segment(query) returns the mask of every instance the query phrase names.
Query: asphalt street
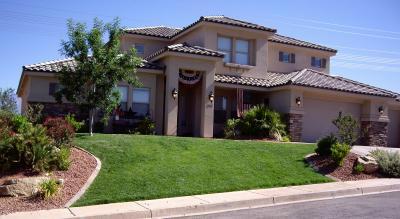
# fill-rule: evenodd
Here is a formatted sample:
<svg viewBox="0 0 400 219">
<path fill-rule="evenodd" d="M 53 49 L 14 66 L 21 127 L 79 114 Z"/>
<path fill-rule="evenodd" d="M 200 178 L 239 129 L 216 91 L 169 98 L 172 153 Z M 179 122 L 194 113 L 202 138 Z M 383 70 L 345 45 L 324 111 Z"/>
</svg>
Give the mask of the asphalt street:
<svg viewBox="0 0 400 219">
<path fill-rule="evenodd" d="M 317 201 L 281 205 L 259 208 L 233 211 L 220 213 L 186 217 L 180 217 L 187 219 L 205 219 L 229 219 L 250 218 L 254 219 L 269 218 L 302 218 L 306 219 L 315 218 L 370 218 L 378 219 L 387 218 L 400 218 L 400 192 L 392 192 L 388 193 L 385 193 L 361 196 Z"/>
</svg>

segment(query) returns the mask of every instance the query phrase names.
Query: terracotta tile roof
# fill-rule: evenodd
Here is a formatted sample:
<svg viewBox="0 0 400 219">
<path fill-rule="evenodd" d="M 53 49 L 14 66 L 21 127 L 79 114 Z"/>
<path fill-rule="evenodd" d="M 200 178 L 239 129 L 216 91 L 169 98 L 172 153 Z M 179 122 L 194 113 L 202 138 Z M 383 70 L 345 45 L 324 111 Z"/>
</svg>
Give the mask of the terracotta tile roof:
<svg viewBox="0 0 400 219">
<path fill-rule="evenodd" d="M 238 84 L 243 85 L 264 87 L 268 88 L 286 85 L 292 85 L 310 87 L 332 90 L 355 93 L 369 95 L 388 97 L 397 97 L 396 93 L 390 91 L 365 84 L 338 76 L 333 76 L 320 72 L 309 69 L 304 69 L 300 71 L 289 73 L 277 73 L 267 72 L 265 79 L 238 76 L 215 74 L 215 82 Z"/>
<path fill-rule="evenodd" d="M 247 28 L 276 33 L 276 29 L 266 27 L 252 23 L 231 18 L 224 16 L 201 16 L 197 21 L 187 26 L 182 29 L 178 28 L 174 28 L 162 26 L 151 27 L 133 28 L 128 28 L 124 29 L 125 32 L 131 34 L 136 34 L 140 35 L 153 36 L 157 37 L 170 39 L 182 33 L 188 29 L 196 25 L 201 22 L 208 22 L 234 26 Z"/>
<path fill-rule="evenodd" d="M 170 38 L 174 35 L 182 30 L 181 28 L 176 28 L 161 26 L 157 26 L 153 27 L 149 27 L 133 28 L 128 28 L 123 30 L 127 33 L 142 35 L 159 37 L 164 38 Z"/>
<path fill-rule="evenodd" d="M 276 29 L 270 28 L 256 24 L 244 21 L 231 18 L 227 17 L 222 15 L 223 16 L 204 16 L 200 17 L 200 21 L 204 21 L 208 22 L 217 23 L 235 26 L 249 28 L 254 29 L 271 32 L 276 32 Z"/>
<path fill-rule="evenodd" d="M 72 58 L 68 58 L 70 59 L 54 60 L 40 63 L 28 65 L 23 66 L 23 70 L 31 71 L 44 72 L 52 72 L 56 73 L 61 71 L 63 66 L 69 66 L 73 68 L 74 67 L 76 63 L 75 62 Z M 149 62 L 145 60 L 143 60 L 143 65 L 139 68 L 146 69 L 159 69 L 159 70 L 163 69 L 162 67 L 157 65 L 157 64 Z"/>
<path fill-rule="evenodd" d="M 175 44 L 167 46 L 145 58 L 146 60 L 150 60 L 155 57 L 165 52 L 169 51 L 183 53 L 199 55 L 217 57 L 223 58 L 224 54 L 217 51 L 212 50 L 208 49 L 198 46 L 192 46 L 186 43 L 183 43 L 179 44 Z"/>
<path fill-rule="evenodd" d="M 280 35 L 279 34 L 275 34 L 271 38 L 267 39 L 271 42 L 279 43 L 297 46 L 315 49 L 332 52 L 336 53 L 337 51 L 337 50 L 320 45 L 304 41 L 289 37 Z"/>
</svg>

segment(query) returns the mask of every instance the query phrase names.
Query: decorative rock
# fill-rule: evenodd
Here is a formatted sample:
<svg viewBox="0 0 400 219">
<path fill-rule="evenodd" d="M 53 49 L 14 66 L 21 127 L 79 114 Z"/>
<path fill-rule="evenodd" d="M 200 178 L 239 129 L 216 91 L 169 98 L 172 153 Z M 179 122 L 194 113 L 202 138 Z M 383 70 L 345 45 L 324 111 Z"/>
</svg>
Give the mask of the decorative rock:
<svg viewBox="0 0 400 219">
<path fill-rule="evenodd" d="M 57 184 L 62 185 L 64 185 L 64 179 L 57 179 Z"/>
<path fill-rule="evenodd" d="M 270 132 L 270 137 L 277 141 L 282 141 L 282 137 L 280 133 L 278 132 Z"/>
<path fill-rule="evenodd" d="M 364 172 L 368 174 L 373 173 L 377 171 L 379 167 L 377 162 L 373 157 L 366 155 L 368 156 L 362 156 L 357 159 L 357 163 L 362 165 L 364 168 Z"/>
<path fill-rule="evenodd" d="M 26 177 L 28 178 L 24 178 L 9 180 L 7 185 L 4 185 L 0 186 L 0 196 L 11 196 L 15 197 L 22 196 L 31 196 L 37 194 L 39 191 L 39 185 L 44 181 L 50 179 L 47 177 Z"/>
</svg>

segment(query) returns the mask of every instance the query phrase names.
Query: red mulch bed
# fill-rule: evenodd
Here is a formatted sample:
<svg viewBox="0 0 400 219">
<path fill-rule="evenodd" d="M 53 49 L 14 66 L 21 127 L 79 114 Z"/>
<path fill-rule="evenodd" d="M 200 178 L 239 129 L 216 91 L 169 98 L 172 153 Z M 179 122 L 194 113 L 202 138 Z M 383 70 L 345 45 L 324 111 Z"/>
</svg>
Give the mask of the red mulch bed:
<svg viewBox="0 0 400 219">
<path fill-rule="evenodd" d="M 0 197 L 0 215 L 21 211 L 29 211 L 46 209 L 61 208 L 73 197 L 86 182 L 96 167 L 97 165 L 95 158 L 83 151 L 72 147 L 71 152 L 71 164 L 68 171 L 56 171 L 52 172 L 52 177 L 64 179 L 64 184 L 56 196 L 48 200 L 44 200 L 39 197 Z M 33 176 L 34 174 L 30 172 L 18 172 L 16 173 L 10 173 L 6 175 L 0 175 L 0 186 L 7 179 L 20 178 L 22 177 Z"/>
<path fill-rule="evenodd" d="M 356 165 L 356 161 L 359 156 L 353 153 L 349 153 L 349 155 L 345 158 L 343 166 L 337 167 L 333 160 L 327 156 L 321 156 L 316 154 L 308 158 L 307 157 L 307 161 L 322 174 L 332 176 L 340 180 L 344 181 L 361 180 L 377 178 L 382 177 L 379 173 L 369 174 L 361 173 L 357 174 L 354 170 L 354 166 Z"/>
</svg>

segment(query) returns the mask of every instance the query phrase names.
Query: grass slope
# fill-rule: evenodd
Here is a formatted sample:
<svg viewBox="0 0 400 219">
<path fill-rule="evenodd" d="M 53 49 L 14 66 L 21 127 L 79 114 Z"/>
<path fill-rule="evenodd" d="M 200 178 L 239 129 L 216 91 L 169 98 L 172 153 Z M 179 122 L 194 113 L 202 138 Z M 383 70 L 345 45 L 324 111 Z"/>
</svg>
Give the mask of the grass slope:
<svg viewBox="0 0 400 219">
<path fill-rule="evenodd" d="M 88 150 L 101 159 L 102 163 L 102 169 L 94 182 L 75 206 L 91 205 L 96 204 L 140 200 L 198 194 L 283 186 L 327 182 L 329 179 L 315 172 L 303 162 L 303 157 L 313 151 L 315 145 L 270 143 L 260 142 L 174 137 L 158 136 L 118 135 L 97 134 L 92 137 L 80 135 L 76 138 L 75 143 L 81 147 Z"/>
</svg>

